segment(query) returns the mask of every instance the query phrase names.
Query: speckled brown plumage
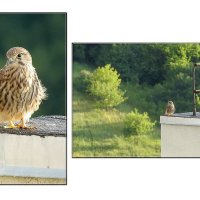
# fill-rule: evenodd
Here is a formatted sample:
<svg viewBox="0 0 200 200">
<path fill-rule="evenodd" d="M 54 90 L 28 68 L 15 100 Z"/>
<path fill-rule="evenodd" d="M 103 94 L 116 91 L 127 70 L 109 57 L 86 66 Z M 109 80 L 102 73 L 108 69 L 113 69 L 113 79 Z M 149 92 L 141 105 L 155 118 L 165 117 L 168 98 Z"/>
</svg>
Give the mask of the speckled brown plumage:
<svg viewBox="0 0 200 200">
<path fill-rule="evenodd" d="M 175 107 L 173 102 L 172 101 L 168 101 L 165 112 L 165 115 L 169 116 L 173 115 L 175 111 Z"/>
<path fill-rule="evenodd" d="M 38 109 L 40 104 L 42 100 L 46 98 L 46 93 L 45 95 L 46 88 L 42 86 L 42 85 L 32 64 L 32 58 L 29 52 L 25 49 L 21 47 L 13 47 L 7 51 L 6 55 L 8 59 L 6 64 L 0 71 L 0 121 L 6 121 L 10 122 L 9 128 L 15 128 L 13 122 L 21 120 L 21 124 L 18 125 L 18 127 L 26 128 L 26 123 L 34 112 Z"/>
</svg>

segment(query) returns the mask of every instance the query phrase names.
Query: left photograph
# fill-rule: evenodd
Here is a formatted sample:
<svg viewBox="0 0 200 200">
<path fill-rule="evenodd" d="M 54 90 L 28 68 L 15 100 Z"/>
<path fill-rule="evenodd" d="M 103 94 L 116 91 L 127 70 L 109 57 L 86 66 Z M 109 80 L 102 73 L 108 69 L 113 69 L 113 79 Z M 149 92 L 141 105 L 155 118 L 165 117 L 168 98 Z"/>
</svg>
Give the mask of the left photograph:
<svg viewBox="0 0 200 200">
<path fill-rule="evenodd" d="M 67 144 L 66 139 L 66 107 L 65 103 L 66 93 L 65 83 L 66 55 L 66 49 L 67 17 L 67 13 L 1 13 L 0 16 L 1 25 L 0 30 L 1 37 L 0 52 L 0 184 L 67 184 L 67 155 L 66 148 Z"/>
</svg>

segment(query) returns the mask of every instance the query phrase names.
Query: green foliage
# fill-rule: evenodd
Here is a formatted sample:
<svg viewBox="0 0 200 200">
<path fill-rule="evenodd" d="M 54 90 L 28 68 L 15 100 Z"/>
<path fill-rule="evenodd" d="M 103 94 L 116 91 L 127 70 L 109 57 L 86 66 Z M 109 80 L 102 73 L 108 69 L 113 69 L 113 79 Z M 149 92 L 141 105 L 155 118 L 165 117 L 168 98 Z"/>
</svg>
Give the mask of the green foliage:
<svg viewBox="0 0 200 200">
<path fill-rule="evenodd" d="M 123 133 L 124 127 L 124 118 L 126 115 L 126 111 L 129 111 L 134 103 L 141 106 L 139 110 L 143 108 L 146 109 L 145 105 L 148 105 L 149 102 L 146 102 L 146 99 L 142 100 L 140 95 L 146 95 L 138 88 L 141 86 L 133 87 L 132 88 L 130 84 L 127 88 L 127 94 L 134 96 L 138 90 L 141 91 L 139 95 L 131 98 L 135 101 L 131 104 L 127 101 L 122 104 L 116 109 L 111 109 L 107 110 L 103 109 L 95 109 L 95 102 L 89 97 L 87 93 L 81 91 L 74 87 L 73 94 L 73 157 L 118 157 L 120 156 L 125 157 L 129 156 L 140 157 L 156 157 L 160 156 L 160 128 L 156 127 L 155 126 L 152 134 L 144 135 L 133 135 L 129 137 L 125 137 Z M 90 70 L 86 66 L 75 62 L 73 65 L 73 80 L 75 86 L 82 70 Z M 140 104 L 141 100 L 143 102 Z"/>
<path fill-rule="evenodd" d="M 136 78 L 137 80 L 137 74 L 135 74 L 135 71 L 132 71 L 131 65 L 135 64 L 134 63 L 132 48 L 132 46 L 127 44 L 115 44 L 111 45 L 105 45 L 104 48 L 102 47 L 97 59 L 99 64 L 103 64 L 110 63 L 114 66 L 115 66 L 120 75 L 124 81 L 128 81 L 132 80 Z"/>
<path fill-rule="evenodd" d="M 83 45 L 78 44 L 76 45 L 74 45 L 73 52 L 73 60 L 75 60 L 79 62 L 84 62 L 85 58 L 85 45 L 81 44 Z"/>
<path fill-rule="evenodd" d="M 81 70 L 78 77 L 77 76 L 75 81 L 74 79 L 74 84 L 75 82 L 74 86 L 80 91 L 86 92 L 87 88 L 89 84 L 92 73 L 88 70 L 84 70 L 86 69 L 82 70 Z"/>
<path fill-rule="evenodd" d="M 165 72 L 166 72 L 165 65 L 165 56 L 162 49 L 157 46 L 146 44 L 136 44 L 132 45 L 128 44 L 83 44 L 85 58 L 83 62 L 88 63 L 93 66 L 104 65 L 107 63 L 111 63 L 111 65 L 115 66 L 117 71 L 119 72 L 122 78 L 126 82 L 139 79 L 139 83 L 147 83 L 154 84 L 160 81 L 164 80 Z M 74 44 L 74 57 L 79 57 L 76 52 L 80 44 Z M 148 77 L 151 76 L 151 79 Z"/>
<path fill-rule="evenodd" d="M 127 105 L 120 105 L 120 109 L 125 107 L 129 109 L 132 107 L 136 107 L 142 112 L 147 111 L 152 118 L 158 121 L 160 115 L 164 113 L 165 106 L 168 100 L 174 101 L 176 108 L 176 112 L 187 112 L 192 110 L 192 68 L 191 62 L 197 62 L 200 58 L 200 44 L 197 43 L 171 44 L 153 43 L 155 44 L 99 44 L 84 44 L 85 60 L 86 64 L 90 59 L 90 63 L 95 63 L 102 64 L 111 63 L 120 74 L 120 78 L 127 83 L 122 85 L 123 89 L 127 91 L 126 95 L 128 96 Z M 197 88 L 200 88 L 200 70 L 196 70 L 196 80 Z M 95 56 L 92 61 L 92 56 Z"/>
<path fill-rule="evenodd" d="M 124 101 L 125 100 L 124 96 L 124 92 L 119 89 L 120 84 L 122 80 L 118 77 L 120 76 L 115 69 L 111 67 L 112 66 L 108 64 L 104 66 L 106 67 L 99 67 L 94 71 L 90 77 L 89 82 L 88 91 L 91 96 L 93 96 L 97 103 L 97 106 L 103 108 L 111 108 L 118 105 Z"/>
<path fill-rule="evenodd" d="M 200 98 L 197 94 L 196 96 L 196 105 L 199 109 L 200 105 Z"/>
<path fill-rule="evenodd" d="M 105 65 L 107 63 L 111 63 L 116 69 L 120 74 L 122 79 L 127 82 L 138 82 L 141 84 L 155 85 L 160 83 L 162 84 L 168 77 L 168 71 L 173 70 L 184 68 L 188 68 L 191 62 L 199 61 L 200 57 L 200 44 L 196 43 L 180 44 L 169 44 L 155 43 L 153 44 L 74 44 L 73 48 L 74 50 L 74 58 L 82 57 L 81 62 L 85 63 L 89 63 L 90 65 L 97 66 Z M 80 53 L 76 49 L 81 49 Z"/>
<path fill-rule="evenodd" d="M 155 123 L 151 121 L 147 113 L 146 112 L 142 114 L 138 113 L 138 111 L 136 108 L 135 110 L 127 114 L 124 120 L 124 131 L 125 135 L 143 135 L 151 133 L 153 130 Z"/>
</svg>

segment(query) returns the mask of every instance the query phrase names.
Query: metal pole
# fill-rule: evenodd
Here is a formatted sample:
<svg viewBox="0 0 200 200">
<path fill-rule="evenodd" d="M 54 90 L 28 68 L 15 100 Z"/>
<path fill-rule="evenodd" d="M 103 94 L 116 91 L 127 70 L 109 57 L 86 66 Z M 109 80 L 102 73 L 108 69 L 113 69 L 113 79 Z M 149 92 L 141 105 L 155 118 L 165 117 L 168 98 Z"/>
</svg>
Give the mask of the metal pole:
<svg viewBox="0 0 200 200">
<path fill-rule="evenodd" d="M 196 116 L 196 99 L 195 86 L 195 66 L 194 64 L 193 71 L 193 116 Z"/>
</svg>

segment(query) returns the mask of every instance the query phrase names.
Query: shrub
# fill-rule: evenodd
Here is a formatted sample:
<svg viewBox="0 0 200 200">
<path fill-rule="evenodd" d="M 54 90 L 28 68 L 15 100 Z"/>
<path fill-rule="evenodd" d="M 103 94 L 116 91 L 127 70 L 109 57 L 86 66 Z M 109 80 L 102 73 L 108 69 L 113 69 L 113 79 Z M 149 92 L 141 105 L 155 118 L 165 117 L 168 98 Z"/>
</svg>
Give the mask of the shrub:
<svg viewBox="0 0 200 200">
<path fill-rule="evenodd" d="M 91 96 L 93 96 L 96 101 L 96 105 L 99 107 L 104 108 L 110 108 L 118 105 L 123 102 L 126 98 L 124 98 L 124 92 L 119 89 L 120 84 L 122 80 L 118 77 L 120 76 L 117 71 L 108 64 L 104 66 L 106 67 L 99 67 L 94 71 L 90 77 L 89 81 L 88 92 L 89 92 Z"/>
<path fill-rule="evenodd" d="M 85 92 L 87 91 L 88 83 L 89 85 L 89 80 L 91 76 L 92 73 L 90 71 L 86 70 L 81 70 L 78 77 L 76 77 L 75 84 L 76 89 L 79 89 L 77 90 Z"/>
<path fill-rule="evenodd" d="M 147 113 L 146 112 L 142 114 L 138 113 L 137 109 L 135 109 L 135 110 L 129 113 L 125 116 L 124 123 L 124 133 L 126 136 L 133 135 L 143 135 L 151 133 L 155 125 L 155 122 L 151 122 L 151 121 Z"/>
</svg>

